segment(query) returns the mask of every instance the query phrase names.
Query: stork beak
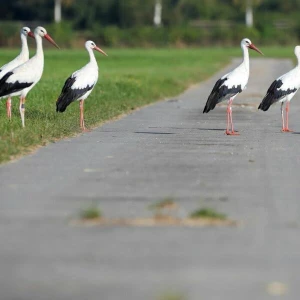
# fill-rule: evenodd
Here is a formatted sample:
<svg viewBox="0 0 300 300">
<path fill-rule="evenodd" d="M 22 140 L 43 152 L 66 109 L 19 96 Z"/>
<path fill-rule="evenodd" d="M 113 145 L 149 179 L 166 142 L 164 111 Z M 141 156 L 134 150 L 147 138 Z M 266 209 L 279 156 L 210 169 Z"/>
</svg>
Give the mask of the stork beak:
<svg viewBox="0 0 300 300">
<path fill-rule="evenodd" d="M 101 53 L 106 56 L 108 56 L 103 50 L 96 46 L 95 48 L 94 46 L 94 50 L 95 50 Z"/>
<path fill-rule="evenodd" d="M 249 48 L 254 50 L 261 54 L 261 55 L 265 55 L 253 44 L 252 43 L 249 47 Z"/>
<path fill-rule="evenodd" d="M 28 36 L 32 38 L 35 38 L 34 34 L 32 34 L 34 33 L 30 31 L 29 33 L 28 31 Z"/>
<path fill-rule="evenodd" d="M 55 42 L 50 36 L 49 34 L 45 34 L 44 37 L 46 39 L 56 47 L 59 49 L 61 49 L 59 47 Z"/>
</svg>

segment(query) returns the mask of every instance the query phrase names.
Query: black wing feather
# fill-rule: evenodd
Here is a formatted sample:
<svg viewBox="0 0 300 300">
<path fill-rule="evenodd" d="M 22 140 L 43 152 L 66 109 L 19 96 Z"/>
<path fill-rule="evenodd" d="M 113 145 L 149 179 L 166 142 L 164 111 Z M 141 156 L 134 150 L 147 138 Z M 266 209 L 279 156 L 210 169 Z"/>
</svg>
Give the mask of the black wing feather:
<svg viewBox="0 0 300 300">
<path fill-rule="evenodd" d="M 0 80 L 0 97 L 6 96 L 16 92 L 18 92 L 26 88 L 31 86 L 33 83 L 34 82 L 29 83 L 27 82 L 21 83 L 18 81 L 17 81 L 13 83 L 7 83 L 6 80 L 13 74 L 15 74 L 12 72 L 7 72 Z"/>
<path fill-rule="evenodd" d="M 234 86 L 230 88 L 223 83 L 229 78 L 225 77 L 227 78 L 220 79 L 217 81 L 210 95 L 209 96 L 203 111 L 203 113 L 208 113 L 209 111 L 214 109 L 216 105 L 225 99 L 225 97 L 230 98 L 238 93 L 242 92 L 241 85 Z"/>
<path fill-rule="evenodd" d="M 94 86 L 94 85 L 89 86 L 89 85 L 84 88 L 80 89 L 72 89 L 72 87 L 76 80 L 76 77 L 71 76 L 66 80 L 61 92 L 61 93 L 57 100 L 56 105 L 56 111 L 59 112 L 64 112 L 66 109 L 68 105 L 77 100 L 84 95 L 87 91 L 91 90 Z"/>
<path fill-rule="evenodd" d="M 267 111 L 272 104 L 279 101 L 280 100 L 286 96 L 297 91 L 297 88 L 284 90 L 280 90 L 280 88 L 283 84 L 282 80 L 275 80 L 271 85 L 268 90 L 267 93 L 260 104 L 258 108 L 264 111 Z"/>
</svg>

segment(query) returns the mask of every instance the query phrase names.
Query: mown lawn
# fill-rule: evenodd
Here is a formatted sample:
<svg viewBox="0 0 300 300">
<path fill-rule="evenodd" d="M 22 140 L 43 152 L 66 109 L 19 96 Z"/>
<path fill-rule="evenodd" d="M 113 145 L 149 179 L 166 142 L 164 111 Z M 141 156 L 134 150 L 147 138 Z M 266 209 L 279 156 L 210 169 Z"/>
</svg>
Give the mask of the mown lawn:
<svg viewBox="0 0 300 300">
<path fill-rule="evenodd" d="M 99 67 L 99 80 L 93 92 L 85 102 L 85 122 L 88 129 L 104 121 L 144 105 L 164 98 L 173 96 L 181 92 L 191 84 L 207 78 L 229 62 L 233 56 L 241 56 L 241 49 L 236 48 L 172 49 L 104 49 L 109 56 L 104 58 L 98 51 L 96 55 Z M 55 113 L 55 102 L 67 77 L 73 72 L 88 62 L 88 53 L 84 50 L 66 50 L 46 49 L 45 54 L 45 67 L 43 77 L 36 87 L 28 94 L 26 104 L 25 129 L 22 128 L 18 109 L 19 99 L 13 97 L 12 121 L 7 121 L 6 114 L 5 98 L 0 103 L 0 162 L 4 162 L 16 156 L 27 152 L 37 145 L 43 145 L 61 138 L 73 135 L 80 132 L 79 123 L 79 103 L 74 103 L 69 106 L 65 113 Z M 287 57 L 294 58 L 293 47 L 268 48 L 260 47 L 266 56 Z M 0 49 L 0 66 L 17 56 L 19 50 L 6 50 Z M 258 56 L 253 50 L 251 57 Z M 199 94 L 199 105 L 203 106 L 205 102 L 201 103 Z"/>
</svg>

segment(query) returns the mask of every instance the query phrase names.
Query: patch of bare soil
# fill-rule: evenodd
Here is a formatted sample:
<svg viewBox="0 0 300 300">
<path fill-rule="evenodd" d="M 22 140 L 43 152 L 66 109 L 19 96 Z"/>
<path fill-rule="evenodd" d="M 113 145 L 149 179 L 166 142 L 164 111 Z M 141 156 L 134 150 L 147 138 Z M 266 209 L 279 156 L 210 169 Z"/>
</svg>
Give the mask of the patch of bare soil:
<svg viewBox="0 0 300 300">
<path fill-rule="evenodd" d="M 233 220 L 229 220 L 227 219 L 223 220 L 214 218 L 189 218 L 191 217 L 184 218 L 180 218 L 172 216 L 164 215 L 157 215 L 147 218 L 106 218 L 104 217 L 92 219 L 82 219 L 72 220 L 69 225 L 78 226 L 128 226 L 139 227 L 174 226 L 193 227 L 216 226 L 238 226 L 238 222 Z"/>
</svg>

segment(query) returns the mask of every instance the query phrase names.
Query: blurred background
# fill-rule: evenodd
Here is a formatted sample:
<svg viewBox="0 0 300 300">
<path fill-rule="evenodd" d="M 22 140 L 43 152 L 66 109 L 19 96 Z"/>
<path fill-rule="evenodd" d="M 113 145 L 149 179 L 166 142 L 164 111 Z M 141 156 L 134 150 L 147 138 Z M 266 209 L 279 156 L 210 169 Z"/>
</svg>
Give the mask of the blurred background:
<svg viewBox="0 0 300 300">
<path fill-rule="evenodd" d="M 1 5 L 0 16 L 0 47 L 7 47 L 19 46 L 19 30 L 21 26 L 26 25 L 32 28 L 38 25 L 44 25 L 60 45 L 66 47 L 77 47 L 82 45 L 82 41 L 91 38 L 104 46 L 115 47 L 190 47 L 220 45 L 236 45 L 237 41 L 246 36 L 252 38 L 258 45 L 293 45 L 298 43 L 300 34 L 300 20 L 299 16 L 300 0 L 143 0 L 14 0 L 10 1 L 0 0 Z"/>
</svg>

